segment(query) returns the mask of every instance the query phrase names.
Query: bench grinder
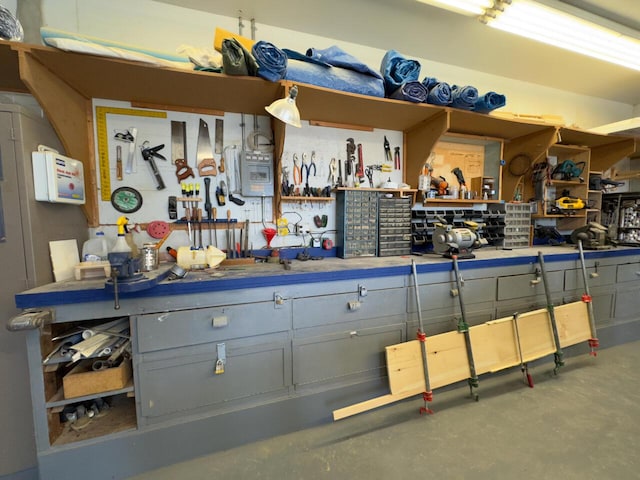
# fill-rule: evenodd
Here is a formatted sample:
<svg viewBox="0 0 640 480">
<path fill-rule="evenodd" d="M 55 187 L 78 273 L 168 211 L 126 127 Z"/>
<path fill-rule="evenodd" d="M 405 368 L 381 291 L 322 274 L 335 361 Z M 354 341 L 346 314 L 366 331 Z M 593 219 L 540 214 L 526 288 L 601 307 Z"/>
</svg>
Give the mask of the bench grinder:
<svg viewBox="0 0 640 480">
<path fill-rule="evenodd" d="M 435 230 L 432 237 L 433 248 L 435 252 L 441 254 L 448 259 L 455 255 L 460 259 L 476 258 L 470 251 L 488 243 L 486 239 L 480 237 L 478 230 L 478 223 L 470 221 L 464 221 L 465 227 L 455 227 L 443 222 L 435 224 Z"/>
</svg>

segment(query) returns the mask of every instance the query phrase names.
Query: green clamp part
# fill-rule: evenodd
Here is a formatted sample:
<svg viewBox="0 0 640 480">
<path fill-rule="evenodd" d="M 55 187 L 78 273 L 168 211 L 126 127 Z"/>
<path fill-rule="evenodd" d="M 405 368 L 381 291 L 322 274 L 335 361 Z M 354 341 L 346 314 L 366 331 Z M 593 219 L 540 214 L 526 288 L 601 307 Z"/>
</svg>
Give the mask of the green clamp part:
<svg viewBox="0 0 640 480">
<path fill-rule="evenodd" d="M 479 381 L 477 375 L 476 377 L 472 377 L 468 379 L 469 386 L 472 388 L 478 388 L 479 386 Z"/>
<path fill-rule="evenodd" d="M 465 333 L 469 331 L 469 327 L 468 323 L 465 322 L 463 318 L 460 318 L 458 321 L 457 325 L 457 329 L 459 333 Z"/>
<path fill-rule="evenodd" d="M 559 351 L 554 354 L 554 361 L 557 367 L 561 367 L 565 365 L 565 363 L 563 359 L 563 352 L 561 351 Z"/>
</svg>

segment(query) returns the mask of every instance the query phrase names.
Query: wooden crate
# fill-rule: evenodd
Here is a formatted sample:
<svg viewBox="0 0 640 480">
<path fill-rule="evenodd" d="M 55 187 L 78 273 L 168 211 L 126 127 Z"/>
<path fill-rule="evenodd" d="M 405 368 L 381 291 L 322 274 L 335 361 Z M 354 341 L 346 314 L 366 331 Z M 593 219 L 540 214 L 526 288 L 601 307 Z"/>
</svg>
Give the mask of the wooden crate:
<svg viewBox="0 0 640 480">
<path fill-rule="evenodd" d="M 64 398 L 67 399 L 117 390 L 124 388 L 132 377 L 132 369 L 130 360 L 123 361 L 119 366 L 98 371 L 93 371 L 91 368 L 93 360 L 84 360 L 63 377 L 63 384 Z"/>
</svg>

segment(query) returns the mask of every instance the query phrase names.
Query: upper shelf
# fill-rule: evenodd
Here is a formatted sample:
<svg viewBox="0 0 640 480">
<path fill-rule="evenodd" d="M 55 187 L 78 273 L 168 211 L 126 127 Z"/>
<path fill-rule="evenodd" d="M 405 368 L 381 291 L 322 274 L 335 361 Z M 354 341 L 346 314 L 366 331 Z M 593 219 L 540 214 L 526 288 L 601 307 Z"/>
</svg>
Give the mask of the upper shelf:
<svg viewBox="0 0 640 480">
<path fill-rule="evenodd" d="M 168 109 L 173 105 L 177 107 L 265 115 L 264 107 L 283 96 L 288 82 L 271 82 L 255 77 L 236 76 L 155 66 L 142 63 L 87 54 L 67 52 L 37 45 L 0 41 L 0 66 L 3 72 L 0 82 L 0 89 L 6 91 L 29 92 L 20 77 L 20 55 L 30 56 L 87 99 L 98 98 L 162 105 Z M 605 135 L 545 123 L 503 118 L 458 109 L 348 93 L 307 84 L 300 84 L 297 102 L 303 119 L 319 121 L 341 125 L 348 125 L 387 129 L 406 132 L 437 117 L 446 116 L 447 132 L 509 140 L 548 130 L 559 129 L 561 143 L 598 147 L 630 140 L 629 137 Z"/>
</svg>

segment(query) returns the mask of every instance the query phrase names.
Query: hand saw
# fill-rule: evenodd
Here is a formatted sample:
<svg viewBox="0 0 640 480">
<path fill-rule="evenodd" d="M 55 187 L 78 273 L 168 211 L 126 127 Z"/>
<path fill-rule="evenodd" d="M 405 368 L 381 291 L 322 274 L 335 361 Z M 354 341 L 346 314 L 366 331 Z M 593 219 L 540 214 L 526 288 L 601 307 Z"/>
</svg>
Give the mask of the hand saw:
<svg viewBox="0 0 640 480">
<path fill-rule="evenodd" d="M 197 160 L 197 166 L 200 176 L 217 176 L 217 168 L 215 159 L 213 157 L 213 152 L 209 132 L 209 128 L 207 122 L 200 118 L 199 123 L 196 158 Z"/>
</svg>

